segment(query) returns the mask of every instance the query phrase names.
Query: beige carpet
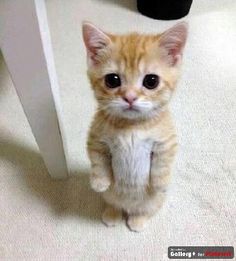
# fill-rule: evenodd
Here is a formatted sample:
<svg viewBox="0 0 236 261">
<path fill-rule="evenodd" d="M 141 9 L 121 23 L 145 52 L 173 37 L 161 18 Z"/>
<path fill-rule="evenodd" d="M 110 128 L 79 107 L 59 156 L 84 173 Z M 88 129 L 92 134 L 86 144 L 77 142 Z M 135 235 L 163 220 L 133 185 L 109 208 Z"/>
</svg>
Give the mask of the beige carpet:
<svg viewBox="0 0 236 261">
<path fill-rule="evenodd" d="M 70 166 L 73 177 L 66 181 L 53 181 L 48 176 L 27 122 L 2 59 L 0 57 L 0 260 L 163 260 L 167 260 L 167 248 L 171 245 L 233 245 L 236 241 L 236 97 L 236 4 L 234 0 L 195 0 L 191 13 L 188 18 L 190 25 L 190 35 L 186 50 L 182 78 L 171 106 L 174 114 L 181 146 L 175 166 L 173 182 L 170 189 L 167 203 L 143 233 L 132 233 L 124 225 L 114 228 L 107 228 L 99 221 L 103 205 L 99 197 L 89 189 L 87 178 L 89 164 L 85 150 L 85 142 L 88 126 L 95 108 L 95 103 L 86 78 L 86 59 L 81 37 L 81 19 L 89 20 L 109 31 L 121 33 L 136 30 L 142 32 L 159 32 L 175 23 L 175 21 L 156 21 L 145 17 L 137 13 L 134 0 L 66 0 L 46 0 L 50 24 L 63 108 L 63 115 L 68 143 Z"/>
</svg>

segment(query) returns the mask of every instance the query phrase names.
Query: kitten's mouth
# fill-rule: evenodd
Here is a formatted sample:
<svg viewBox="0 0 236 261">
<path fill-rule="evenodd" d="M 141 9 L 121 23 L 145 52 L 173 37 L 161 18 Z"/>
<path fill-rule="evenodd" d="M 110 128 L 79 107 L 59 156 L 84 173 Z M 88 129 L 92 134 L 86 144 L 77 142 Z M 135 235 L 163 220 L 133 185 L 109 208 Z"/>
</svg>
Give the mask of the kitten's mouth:
<svg viewBox="0 0 236 261">
<path fill-rule="evenodd" d="M 139 112 L 139 110 L 133 107 L 127 107 L 129 108 L 125 108 L 124 111 L 128 111 Z"/>
</svg>

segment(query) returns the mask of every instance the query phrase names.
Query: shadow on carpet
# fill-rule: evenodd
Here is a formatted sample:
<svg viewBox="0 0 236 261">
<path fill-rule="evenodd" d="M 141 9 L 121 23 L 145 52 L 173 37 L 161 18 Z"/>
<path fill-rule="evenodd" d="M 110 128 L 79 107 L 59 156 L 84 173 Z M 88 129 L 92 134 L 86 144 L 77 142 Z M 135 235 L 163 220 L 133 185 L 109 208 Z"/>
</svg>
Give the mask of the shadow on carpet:
<svg viewBox="0 0 236 261">
<path fill-rule="evenodd" d="M 35 205 L 40 201 L 45 201 L 48 206 L 52 211 L 52 214 L 61 217 L 73 216 L 87 220 L 96 222 L 100 222 L 100 216 L 102 211 L 103 205 L 102 201 L 98 194 L 92 191 L 89 186 L 88 175 L 88 170 L 80 170 L 73 176 L 65 180 L 54 180 L 49 176 L 39 152 L 35 151 L 28 147 L 24 146 L 18 142 L 14 142 L 10 140 L 0 138 L 0 158 L 2 162 L 6 161 L 6 164 L 12 164 L 13 168 L 18 170 L 15 173 L 13 178 L 19 179 L 19 184 L 22 188 L 22 191 L 35 199 Z M 3 175 L 8 175 L 11 179 L 10 174 L 6 173 Z"/>
</svg>

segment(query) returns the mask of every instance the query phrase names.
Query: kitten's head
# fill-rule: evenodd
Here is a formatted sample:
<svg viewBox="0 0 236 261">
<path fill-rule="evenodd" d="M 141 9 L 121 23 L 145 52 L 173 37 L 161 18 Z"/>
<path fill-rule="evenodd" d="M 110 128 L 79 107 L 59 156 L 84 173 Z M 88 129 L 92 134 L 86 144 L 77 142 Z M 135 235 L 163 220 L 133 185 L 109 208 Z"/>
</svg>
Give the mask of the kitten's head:
<svg viewBox="0 0 236 261">
<path fill-rule="evenodd" d="M 110 116 L 129 119 L 142 119 L 154 117 L 164 110 L 170 99 L 175 87 L 179 74 L 183 50 L 187 36 L 187 24 L 183 22 L 178 24 L 160 35 L 145 35 L 136 33 L 124 35 L 116 35 L 105 33 L 90 23 L 85 22 L 83 25 L 83 35 L 88 57 L 88 73 L 94 92 L 99 104 L 99 109 L 103 111 Z"/>
</svg>

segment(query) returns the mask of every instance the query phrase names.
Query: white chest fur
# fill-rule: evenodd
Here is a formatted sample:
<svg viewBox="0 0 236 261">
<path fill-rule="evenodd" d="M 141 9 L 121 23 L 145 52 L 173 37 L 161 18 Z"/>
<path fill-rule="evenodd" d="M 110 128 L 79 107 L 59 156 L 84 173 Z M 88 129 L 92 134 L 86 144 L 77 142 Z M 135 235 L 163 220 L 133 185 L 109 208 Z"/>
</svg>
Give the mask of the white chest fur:
<svg viewBox="0 0 236 261">
<path fill-rule="evenodd" d="M 138 186 L 142 186 L 146 185 L 149 179 L 150 170 L 151 164 L 151 153 L 153 145 L 153 140 L 143 137 L 144 136 L 137 132 L 129 132 L 131 133 L 122 134 L 112 138 L 110 137 L 106 142 L 110 149 L 112 156 L 112 165 L 114 178 L 117 185 Z"/>
</svg>

